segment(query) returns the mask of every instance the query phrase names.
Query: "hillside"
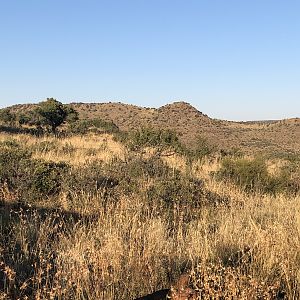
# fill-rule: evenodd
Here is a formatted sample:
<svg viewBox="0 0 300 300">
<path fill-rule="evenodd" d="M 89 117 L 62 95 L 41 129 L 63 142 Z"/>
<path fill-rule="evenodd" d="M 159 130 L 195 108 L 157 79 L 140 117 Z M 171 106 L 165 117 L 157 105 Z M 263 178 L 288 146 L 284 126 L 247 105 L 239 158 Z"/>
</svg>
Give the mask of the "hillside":
<svg viewBox="0 0 300 300">
<path fill-rule="evenodd" d="M 224 148 L 230 148 L 234 147 L 246 150 L 254 150 L 258 151 L 263 150 L 300 151 L 300 118 L 276 121 L 254 122 L 233 122 L 213 119 L 204 114 L 186 102 L 176 102 L 161 107 L 157 109 L 153 108 L 146 108 L 119 103 L 106 103 L 96 104 L 74 103 L 70 104 L 79 112 L 81 118 L 90 118 L 99 117 L 107 120 L 111 120 L 118 125 L 121 130 L 129 130 L 138 128 L 142 126 L 150 126 L 156 128 L 168 128 L 176 131 L 185 143 L 192 145 L 196 137 L 200 135 L 208 139 L 211 143 Z"/>
<path fill-rule="evenodd" d="M 186 102 L 176 102 L 165 105 L 159 108 L 148 108 L 120 103 L 71 103 L 70 105 L 79 112 L 80 119 L 100 118 L 113 121 L 121 130 L 131 130 L 143 127 L 149 127 L 171 129 L 176 131 L 183 142 L 192 146 L 197 136 L 201 136 L 205 138 L 212 144 L 224 149 L 239 148 L 245 151 L 277 151 L 281 152 L 292 151 L 300 151 L 300 119 L 296 118 L 276 121 L 269 121 L 237 122 L 213 119 L 204 114 Z M 12 107 L 15 111 L 31 109 L 33 105 L 16 105 Z"/>
</svg>

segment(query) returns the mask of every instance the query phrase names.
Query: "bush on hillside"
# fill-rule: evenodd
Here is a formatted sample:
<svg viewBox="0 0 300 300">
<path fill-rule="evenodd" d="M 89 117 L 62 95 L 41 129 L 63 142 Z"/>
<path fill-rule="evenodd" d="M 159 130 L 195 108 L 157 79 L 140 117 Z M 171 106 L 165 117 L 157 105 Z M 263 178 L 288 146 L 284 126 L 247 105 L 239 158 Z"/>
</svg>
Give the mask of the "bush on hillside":
<svg viewBox="0 0 300 300">
<path fill-rule="evenodd" d="M 121 194 L 131 195 L 133 193 L 138 194 L 149 201 L 169 208 L 174 206 L 198 207 L 204 205 L 211 205 L 226 204 L 228 200 L 212 192 L 207 191 L 204 186 L 202 181 L 186 175 L 175 169 L 171 168 L 159 157 L 144 158 L 138 157 L 133 157 L 125 162 L 119 161 L 112 162 L 108 167 L 110 170 L 114 170 L 114 176 L 118 181 L 118 189 Z"/>
<path fill-rule="evenodd" d="M 129 150 L 134 151 L 139 151 L 145 148 L 150 147 L 156 148 L 157 154 L 161 154 L 163 151 L 168 150 L 179 152 L 183 152 L 184 148 L 175 132 L 171 130 L 156 129 L 144 127 L 139 130 L 129 132 L 116 135 L 115 138 L 118 141 L 123 143 L 127 146 Z"/>
<path fill-rule="evenodd" d="M 32 196 L 35 199 L 57 195 L 62 191 L 62 183 L 65 177 L 68 172 L 69 168 L 68 164 L 61 162 L 47 162 L 40 160 L 32 160 L 31 162 L 33 170 L 28 179 L 28 194 Z"/>
<path fill-rule="evenodd" d="M 71 170 L 68 175 L 64 180 L 64 191 L 71 191 L 77 193 L 84 191 L 88 192 L 92 194 L 105 190 L 107 188 L 111 188 L 118 185 L 118 180 L 107 173 L 108 173 L 101 162 L 97 163 L 93 162 L 94 163 L 85 164 L 84 166 L 74 167 Z"/>
<path fill-rule="evenodd" d="M 266 163 L 263 158 L 256 158 L 252 160 L 248 159 L 238 159 L 236 160 L 227 158 L 229 159 L 223 159 L 221 168 L 216 174 L 218 179 L 229 180 L 235 183 L 242 188 L 247 191 L 252 192 L 258 192 L 275 194 L 279 192 L 291 192 L 290 186 L 291 188 L 290 174 L 283 169 L 279 174 L 273 175 L 269 174 L 267 168 Z M 296 192 L 294 189 L 292 192 Z"/>
<path fill-rule="evenodd" d="M 56 195 L 62 190 L 62 182 L 70 167 L 65 163 L 46 162 L 41 160 L 33 159 L 30 152 L 26 149 L 23 149 L 16 145 L 9 147 L 1 145 L 0 148 L 0 185 L 6 184 L 9 190 L 14 192 L 18 201 L 27 202 Z"/>
<path fill-rule="evenodd" d="M 212 154 L 216 151 L 216 147 L 209 142 L 206 138 L 199 136 L 196 138 L 195 147 L 187 151 L 190 158 L 198 160 L 198 159 L 202 160 L 203 158 Z"/>
</svg>

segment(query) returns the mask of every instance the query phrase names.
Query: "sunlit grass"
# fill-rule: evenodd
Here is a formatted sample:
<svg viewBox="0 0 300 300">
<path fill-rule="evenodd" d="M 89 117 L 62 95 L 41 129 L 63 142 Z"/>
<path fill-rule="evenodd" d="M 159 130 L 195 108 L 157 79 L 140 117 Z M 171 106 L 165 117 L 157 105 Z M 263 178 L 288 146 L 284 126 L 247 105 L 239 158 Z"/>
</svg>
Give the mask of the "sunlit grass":
<svg viewBox="0 0 300 300">
<path fill-rule="evenodd" d="M 189 209 L 175 206 L 167 211 L 163 207 L 145 200 L 139 193 L 128 195 L 120 195 L 118 202 L 106 197 L 100 193 L 91 195 L 88 191 L 63 193 L 51 203 L 43 206 L 50 210 L 46 216 L 41 217 L 37 210 L 30 214 L 22 210 L 9 216 L 9 211 L 1 214 L 0 238 L 4 239 L 9 232 L 9 243 L 5 248 L 0 248 L 0 269 L 5 276 L 0 294 L 0 299 L 14 299 L 13 291 L 21 299 L 76 299 L 131 299 L 169 286 L 184 270 L 193 270 L 193 282 L 196 287 L 206 282 L 201 299 L 219 299 L 227 295 L 228 299 L 253 299 L 264 294 L 265 299 L 274 299 L 280 290 L 287 299 L 298 299 L 300 294 L 300 197 L 281 194 L 275 196 L 259 194 L 248 194 L 228 182 L 216 181 L 210 173 L 219 170 L 219 159 L 197 162 L 190 167 L 183 156 L 165 157 L 169 165 L 184 172 L 190 172 L 193 176 L 203 180 L 206 188 L 230 199 L 229 205 L 207 206 L 195 211 L 191 220 L 185 222 L 185 215 Z M 24 135 L 16 135 L 12 137 L 23 145 L 30 147 L 45 141 L 54 143 L 58 147 L 44 152 L 35 152 L 33 157 L 56 161 L 66 161 L 77 166 L 83 165 L 90 160 L 95 161 L 102 160 L 107 162 L 116 157 L 124 159 L 126 155 L 125 147 L 115 142 L 109 135 L 98 136 L 70 137 L 65 139 L 28 137 Z M 84 217 L 68 222 L 49 209 L 60 207 L 63 213 L 78 213 Z M 69 153 L 63 153 L 62 148 L 67 145 L 71 149 Z M 141 191 L 150 183 L 141 181 Z M 1 134 L 0 141 L 6 140 L 10 136 Z M 209 286 L 209 282 L 213 282 L 215 289 Z M 244 289 L 243 294 L 239 293 L 239 289 Z"/>
</svg>

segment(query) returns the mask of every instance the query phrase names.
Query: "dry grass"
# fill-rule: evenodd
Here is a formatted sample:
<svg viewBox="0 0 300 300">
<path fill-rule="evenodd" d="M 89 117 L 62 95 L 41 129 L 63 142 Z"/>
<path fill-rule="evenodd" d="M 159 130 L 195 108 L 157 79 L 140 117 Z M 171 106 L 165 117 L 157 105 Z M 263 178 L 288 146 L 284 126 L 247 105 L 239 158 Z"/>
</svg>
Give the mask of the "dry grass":
<svg viewBox="0 0 300 300">
<path fill-rule="evenodd" d="M 25 146 L 32 147 L 36 145 L 41 145 L 41 143 L 45 143 L 49 144 L 54 143 L 55 147 L 46 150 L 39 148 L 36 149 L 33 154 L 34 157 L 48 161 L 64 161 L 69 163 L 72 165 L 80 165 L 94 161 L 102 161 L 107 162 L 115 158 L 124 159 L 125 149 L 121 144 L 114 141 L 111 135 L 106 134 L 100 135 L 96 135 L 74 136 L 66 138 L 55 138 L 51 136 L 46 136 L 41 138 L 35 137 L 30 137 L 27 135 L 19 134 L 21 135 L 15 135 L 13 139 Z M 11 138 L 9 134 L 0 133 L 0 141 L 4 141 Z"/>
<path fill-rule="evenodd" d="M 138 195 L 121 196 L 119 202 L 109 202 L 100 195 L 90 195 L 85 192 L 74 194 L 71 200 L 63 194 L 58 198 L 62 208 L 86 215 L 93 215 L 93 219 L 81 220 L 69 226 L 62 220 L 57 221 L 51 213 L 43 220 L 37 212 L 32 216 L 19 211 L 20 221 L 11 225 L 12 245 L 8 245 L 12 262 L 7 257 L 7 249 L 0 249 L 0 268 L 6 275 L 0 299 L 17 299 L 17 295 L 22 299 L 41 299 L 132 299 L 170 285 L 171 281 L 177 277 L 185 267 L 194 272 L 194 286 L 201 290 L 199 299 L 275 299 L 283 296 L 289 299 L 300 299 L 300 197 L 254 195 L 248 195 L 232 185 L 218 182 L 209 176 L 209 172 L 217 170 L 219 161 L 207 161 L 192 166 L 193 174 L 204 181 L 207 189 L 226 195 L 231 199 L 230 206 L 204 207 L 196 213 L 192 221 L 184 222 L 185 211 L 176 206 L 172 211 L 172 217 L 160 207 L 147 202 Z M 35 153 L 35 157 L 57 161 L 65 161 L 78 165 L 85 164 L 87 160 L 102 160 L 107 161 L 115 157 L 124 158 L 125 154 L 124 148 L 107 136 L 76 137 L 64 139 L 45 138 L 39 139 L 21 135 L 13 137 L 22 143 L 29 146 L 45 141 L 56 141 L 59 150 Z M 168 158 L 168 163 L 174 167 L 183 170 L 187 169 L 182 157 Z M 24 283 L 16 283 L 16 277 L 22 281 L 21 270 L 31 267 L 32 271 L 29 278 L 24 278 Z M 74 148 L 71 154 L 63 154 L 60 149 L 67 144 Z M 0 237 L 4 238 L 6 230 L 4 216 L 1 224 Z M 6 140 L 9 136 L 1 134 L 0 141 Z M 86 151 L 94 150 L 94 155 L 87 156 Z M 142 182 L 141 187 L 146 186 L 148 182 Z M 13 252 L 18 247 L 19 253 Z"/>
</svg>

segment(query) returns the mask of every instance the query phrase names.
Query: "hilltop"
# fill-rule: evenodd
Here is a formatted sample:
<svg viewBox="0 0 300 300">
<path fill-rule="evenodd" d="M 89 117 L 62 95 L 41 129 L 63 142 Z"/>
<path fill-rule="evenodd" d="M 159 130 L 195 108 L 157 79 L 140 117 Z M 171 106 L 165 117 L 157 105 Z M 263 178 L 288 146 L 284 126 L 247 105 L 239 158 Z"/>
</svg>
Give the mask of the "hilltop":
<svg viewBox="0 0 300 300">
<path fill-rule="evenodd" d="M 175 130 L 183 141 L 192 146 L 197 136 L 202 136 L 215 145 L 224 148 L 240 148 L 246 150 L 260 150 L 300 151 L 300 118 L 275 121 L 254 122 L 237 122 L 214 119 L 199 111 L 187 102 L 175 102 L 158 108 L 148 108 L 120 103 L 73 103 L 70 105 L 79 112 L 81 119 L 99 117 L 104 119 L 113 121 L 121 130 L 129 130 L 136 129 L 142 126 L 148 126 L 156 128 L 162 128 Z"/>
<path fill-rule="evenodd" d="M 200 136 L 208 140 L 211 144 L 225 149 L 234 148 L 239 148 L 245 151 L 270 151 L 289 152 L 300 151 L 300 119 L 298 118 L 274 121 L 256 121 L 238 122 L 214 119 L 199 111 L 187 102 L 176 102 L 165 105 L 159 108 L 150 108 L 120 103 L 71 103 L 69 105 L 78 111 L 80 119 L 87 119 L 100 118 L 107 121 L 113 121 L 120 129 L 125 131 L 137 129 L 141 127 L 146 127 L 161 128 L 175 130 L 178 134 L 181 140 L 188 145 L 193 146 L 196 138 Z M 35 104 L 13 105 L 11 108 L 16 111 L 25 110 L 30 110 Z"/>
</svg>

